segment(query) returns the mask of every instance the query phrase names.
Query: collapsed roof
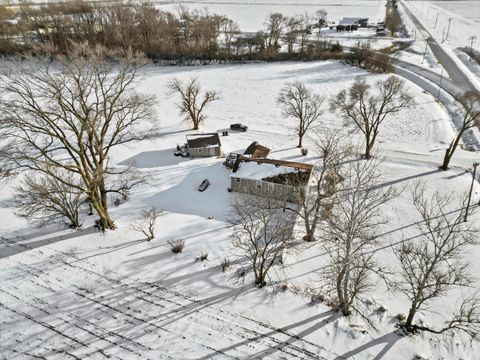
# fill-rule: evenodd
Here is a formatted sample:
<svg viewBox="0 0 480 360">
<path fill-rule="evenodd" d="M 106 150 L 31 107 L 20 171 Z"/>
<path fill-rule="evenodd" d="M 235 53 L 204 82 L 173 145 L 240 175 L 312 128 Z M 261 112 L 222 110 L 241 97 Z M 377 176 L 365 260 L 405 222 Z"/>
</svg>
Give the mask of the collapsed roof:
<svg viewBox="0 0 480 360">
<path fill-rule="evenodd" d="M 259 144 L 258 142 L 254 141 L 247 148 L 243 154 L 244 155 L 250 155 L 251 158 L 265 158 L 269 155 L 270 151 L 270 149 L 264 146 Z"/>
<path fill-rule="evenodd" d="M 280 184 L 296 186 L 302 186 L 307 184 L 310 178 L 314 165 L 304 163 L 271 159 L 251 159 L 241 155 L 237 160 L 238 164 L 236 171 L 232 172 L 231 177 L 258 180 Z"/>
</svg>

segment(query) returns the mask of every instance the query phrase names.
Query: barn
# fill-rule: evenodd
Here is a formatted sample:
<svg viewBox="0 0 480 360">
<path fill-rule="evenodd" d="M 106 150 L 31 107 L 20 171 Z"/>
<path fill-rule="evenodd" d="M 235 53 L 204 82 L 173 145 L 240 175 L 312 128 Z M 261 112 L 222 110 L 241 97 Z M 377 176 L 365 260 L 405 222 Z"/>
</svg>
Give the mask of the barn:
<svg viewBox="0 0 480 360">
<path fill-rule="evenodd" d="M 360 27 L 361 28 L 366 28 L 368 25 L 368 18 L 359 18 L 346 17 L 342 18 L 337 26 L 337 31 L 352 31 L 356 30 Z"/>
</svg>

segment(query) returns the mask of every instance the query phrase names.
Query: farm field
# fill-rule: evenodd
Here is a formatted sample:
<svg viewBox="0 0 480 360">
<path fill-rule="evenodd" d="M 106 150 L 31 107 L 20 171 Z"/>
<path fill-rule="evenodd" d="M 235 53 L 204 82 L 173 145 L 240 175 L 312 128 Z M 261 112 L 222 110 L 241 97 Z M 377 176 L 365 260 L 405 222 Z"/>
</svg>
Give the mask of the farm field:
<svg viewBox="0 0 480 360">
<path fill-rule="evenodd" d="M 176 11 L 180 5 L 193 10 L 203 10 L 208 9 L 209 12 L 225 15 L 238 23 L 242 31 L 252 32 L 261 30 L 266 17 L 273 12 L 280 12 L 287 16 L 291 16 L 307 12 L 313 16 L 317 10 L 324 9 L 328 12 L 328 20 L 337 22 L 344 17 L 368 17 L 371 22 L 375 22 L 382 21 L 385 15 L 385 0 L 349 0 L 338 3 L 327 0 L 314 1 L 310 0 L 303 1 L 279 0 L 237 1 L 233 0 L 219 1 L 190 1 L 177 1 L 167 4 L 157 5 L 160 9 L 172 12 Z"/>
<path fill-rule="evenodd" d="M 411 359 L 418 356 L 428 359 L 473 359 L 480 349 L 478 344 L 458 335 L 445 337 L 422 333 L 413 338 L 401 336 L 395 331 L 396 315 L 408 311 L 408 301 L 400 295 L 389 293 L 381 282 L 372 292 L 368 317 L 375 329 L 358 316 L 342 318 L 321 303 L 312 304 L 308 296 L 297 294 L 295 289 L 318 286 L 319 270 L 328 258 L 321 243 L 303 243 L 300 228 L 295 235 L 298 241 L 295 252 L 287 255 L 284 265 L 275 267 L 271 281 L 289 284 L 286 291 L 253 288 L 250 273 L 243 279 L 237 276 L 238 252 L 232 245 L 231 205 L 236 195 L 227 191 L 230 183 L 230 171 L 222 165 L 223 158 L 191 159 L 172 156 L 175 147 L 184 143 L 186 134 L 192 133 L 178 114 L 175 104 L 178 99 L 166 94 L 166 85 L 171 78 L 185 80 L 196 76 L 204 88 L 219 90 L 221 99 L 208 108 L 206 121 L 199 132 L 221 131 L 238 122 L 249 126 L 248 132 L 231 132 L 220 138 L 224 152 L 243 151 L 253 140 L 269 147 L 274 158 L 313 163 L 318 160 L 313 141 L 318 127 L 305 142 L 310 153 L 304 157 L 297 148 L 293 121 L 283 117 L 277 103 L 278 91 L 287 82 L 300 80 L 325 99 L 321 125 L 331 129 L 345 126 L 339 115 L 329 112 L 328 99 L 360 77 L 370 82 L 385 78 L 335 61 L 320 62 L 170 67 L 149 66 L 143 69 L 141 81 L 135 86 L 139 92 L 157 95 L 153 138 L 118 148 L 111 160 L 116 166 L 129 166 L 150 177 L 150 181 L 133 191 L 128 201 L 111 210 L 119 229 L 101 234 L 90 228 L 93 218 L 86 221 L 82 230 L 74 231 L 54 226 L 37 227 L 17 218 L 6 204 L 16 183 L 2 184 L 0 193 L 0 359 L 169 359 Z M 390 223 L 381 226 L 381 249 L 378 255 L 378 263 L 394 266 L 392 244 L 414 240 L 420 235 L 415 223 L 419 220 L 412 205 L 409 190 L 416 181 L 426 181 L 429 191 L 465 193 L 472 176 L 467 170 L 478 154 L 458 149 L 448 173 L 437 170 L 444 150 L 455 132 L 445 109 L 413 83 L 407 83 L 408 90 L 415 99 L 414 105 L 390 119 L 382 128 L 376 156 L 382 159 L 382 184 L 404 190 L 398 198 L 381 209 Z M 145 206 L 155 206 L 166 211 L 157 224 L 157 237 L 149 243 L 129 228 L 130 224 Z M 431 311 L 419 316 L 428 323 L 440 324 L 455 304 L 458 293 L 452 292 L 440 302 L 432 302 Z M 185 240 L 185 250 L 180 254 L 172 254 L 168 241 Z M 475 274 L 480 272 L 476 247 L 469 253 Z M 225 257 L 232 260 L 232 269 L 222 273 L 219 265 Z M 354 145 L 362 138 L 346 126 L 346 134 Z M 207 177 L 211 183 L 205 192 L 198 192 L 197 187 Z M 473 201 L 480 200 L 480 187 L 475 183 Z M 200 262 L 194 259 L 207 250 L 208 261 Z M 387 311 L 377 311 L 381 305 Z"/>
<path fill-rule="evenodd" d="M 468 37 L 480 34 L 480 3 L 477 1 L 407 1 L 405 2 L 427 28 L 437 41 L 442 42 L 452 48 L 471 46 Z M 473 44 L 473 49 L 480 50 L 480 41 L 477 39 Z M 449 30 L 449 19 L 451 19 L 450 24 Z"/>
</svg>

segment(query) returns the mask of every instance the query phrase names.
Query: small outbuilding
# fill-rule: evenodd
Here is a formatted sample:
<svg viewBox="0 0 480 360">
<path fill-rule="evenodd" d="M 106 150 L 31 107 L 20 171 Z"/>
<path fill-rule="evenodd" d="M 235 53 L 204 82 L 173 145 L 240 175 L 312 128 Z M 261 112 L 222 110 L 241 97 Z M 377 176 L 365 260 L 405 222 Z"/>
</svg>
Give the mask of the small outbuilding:
<svg viewBox="0 0 480 360">
<path fill-rule="evenodd" d="M 307 193 L 314 165 L 304 163 L 280 160 L 260 158 L 254 159 L 243 156 L 239 156 L 231 174 L 231 191 L 267 197 L 293 202 L 298 202 L 302 192 Z"/>
<path fill-rule="evenodd" d="M 190 157 L 203 157 L 220 156 L 222 155 L 221 142 L 218 133 L 205 133 L 203 134 L 192 134 L 186 135 L 186 145 L 187 151 Z"/>
</svg>

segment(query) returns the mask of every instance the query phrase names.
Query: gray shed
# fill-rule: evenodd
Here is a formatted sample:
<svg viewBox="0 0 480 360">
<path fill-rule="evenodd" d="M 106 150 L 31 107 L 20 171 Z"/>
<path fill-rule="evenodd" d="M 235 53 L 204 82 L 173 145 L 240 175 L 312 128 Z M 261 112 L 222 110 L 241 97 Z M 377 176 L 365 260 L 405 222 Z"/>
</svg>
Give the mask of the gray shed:
<svg viewBox="0 0 480 360">
<path fill-rule="evenodd" d="M 187 145 L 187 150 L 190 157 L 202 157 L 221 156 L 222 154 L 220 138 L 218 133 L 205 133 L 203 134 L 192 134 L 186 135 Z"/>
</svg>

